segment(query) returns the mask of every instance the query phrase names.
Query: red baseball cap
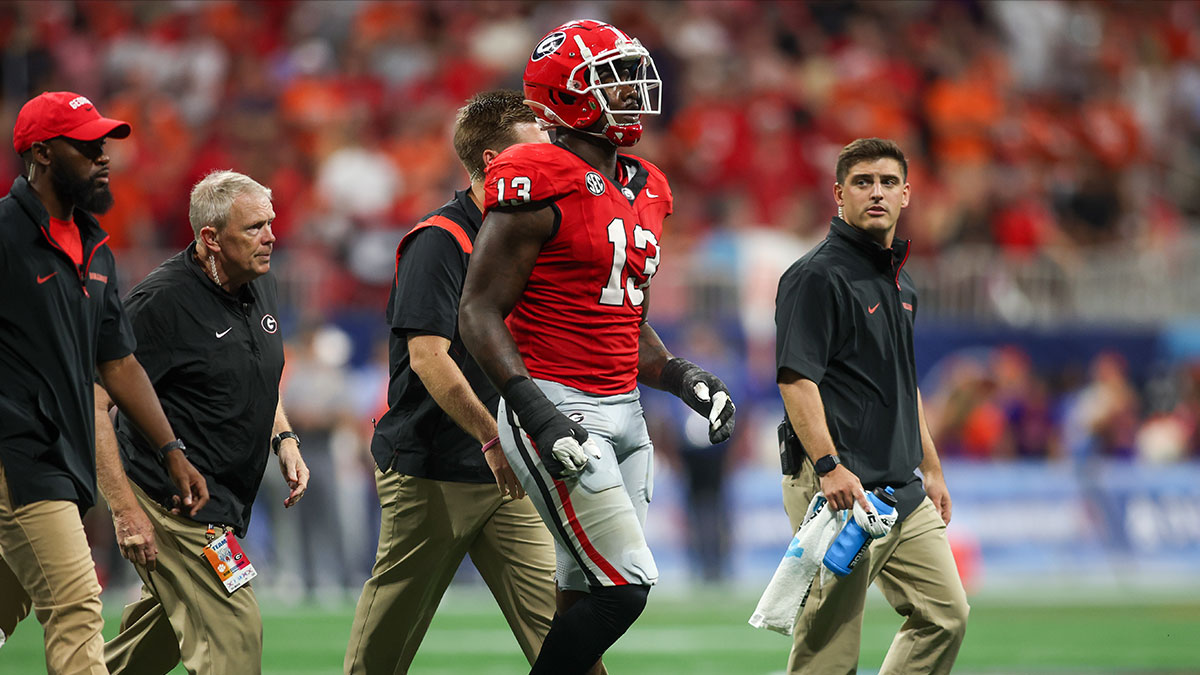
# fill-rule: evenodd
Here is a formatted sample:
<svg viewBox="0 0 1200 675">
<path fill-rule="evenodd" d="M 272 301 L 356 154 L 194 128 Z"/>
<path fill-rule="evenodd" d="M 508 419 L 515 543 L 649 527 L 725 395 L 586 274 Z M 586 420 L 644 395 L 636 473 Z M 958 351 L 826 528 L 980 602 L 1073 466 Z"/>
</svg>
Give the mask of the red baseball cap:
<svg viewBox="0 0 1200 675">
<path fill-rule="evenodd" d="M 13 133 L 13 145 L 18 155 L 24 152 L 36 142 L 44 141 L 60 136 L 82 141 L 91 141 L 107 136 L 126 138 L 132 130 L 127 122 L 102 117 L 88 98 L 72 92 L 45 92 L 25 103 L 17 117 Z"/>
</svg>

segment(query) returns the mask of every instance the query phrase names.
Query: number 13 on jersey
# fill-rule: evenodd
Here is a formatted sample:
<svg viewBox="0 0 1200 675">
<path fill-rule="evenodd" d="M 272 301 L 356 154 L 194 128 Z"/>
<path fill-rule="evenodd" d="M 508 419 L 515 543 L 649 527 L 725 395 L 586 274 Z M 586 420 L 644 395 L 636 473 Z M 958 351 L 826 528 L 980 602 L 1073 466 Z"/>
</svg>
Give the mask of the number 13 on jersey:
<svg viewBox="0 0 1200 675">
<path fill-rule="evenodd" d="M 500 205 L 517 206 L 530 202 L 531 179 L 526 176 L 514 176 L 510 180 L 506 191 L 506 178 L 502 177 L 497 181 L 497 200 Z"/>
<path fill-rule="evenodd" d="M 602 288 L 598 303 L 604 305 L 621 306 L 624 302 L 627 293 L 632 306 L 640 306 L 644 300 L 644 293 L 630 276 L 622 277 L 628 256 L 627 247 L 631 244 L 636 250 L 645 251 L 648 245 L 654 245 L 654 255 L 645 257 L 642 274 L 647 284 L 655 272 L 660 260 L 660 252 L 658 240 L 654 234 L 635 223 L 633 229 L 633 241 L 629 243 L 623 219 L 615 217 L 607 226 L 608 241 L 613 244 L 613 256 L 611 269 L 606 285 Z"/>
</svg>

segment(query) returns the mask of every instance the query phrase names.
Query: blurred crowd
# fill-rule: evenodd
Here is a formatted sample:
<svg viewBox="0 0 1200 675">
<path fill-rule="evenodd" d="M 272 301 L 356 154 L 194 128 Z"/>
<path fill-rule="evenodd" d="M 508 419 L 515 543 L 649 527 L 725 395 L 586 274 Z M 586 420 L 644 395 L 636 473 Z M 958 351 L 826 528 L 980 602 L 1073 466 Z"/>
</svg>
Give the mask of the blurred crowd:
<svg viewBox="0 0 1200 675">
<path fill-rule="evenodd" d="M 0 7 L 0 32 L 5 44 L 1 114 L 8 126 L 21 102 L 40 90 L 73 89 L 102 102 L 106 113 L 133 122 L 134 136 L 115 146 L 117 211 L 104 218 L 115 249 L 181 245 L 189 237 L 183 194 L 210 169 L 236 167 L 275 189 L 281 248 L 294 249 L 329 282 L 306 310 L 374 302 L 389 273 L 387 245 L 465 180 L 447 141 L 454 110 L 471 94 L 489 87 L 516 86 L 530 46 L 550 27 L 576 15 L 601 15 L 644 41 L 664 78 L 664 109 L 637 150 L 666 168 L 677 198 L 670 250 L 680 256 L 723 229 L 770 228 L 808 239 L 823 236 L 830 212 L 830 175 L 836 152 L 850 139 L 868 134 L 897 139 L 910 155 L 915 201 L 902 226 L 923 255 L 974 242 L 1017 254 L 1118 242 L 1139 246 L 1168 246 L 1200 211 L 1195 179 L 1200 172 L 1200 4 L 1193 2 L 848 2 L 830 3 L 729 1 L 573 3 L 499 2 L 325 2 L 269 0 L 261 2 L 12 2 Z M 0 181 L 16 175 L 16 158 L 0 163 Z"/>
<path fill-rule="evenodd" d="M 718 362 L 739 403 L 740 440 L 712 454 L 696 454 L 669 404 L 647 399 L 657 444 L 703 503 L 694 516 L 708 531 L 723 529 L 719 482 L 733 462 L 771 463 L 770 441 L 779 408 L 774 382 L 774 292 L 780 273 L 828 230 L 835 154 L 860 135 L 894 138 L 909 155 L 913 202 L 899 226 L 919 257 L 935 260 L 960 247 L 985 247 L 998 257 L 1047 258 L 1064 267 L 1082 264 L 1094 250 L 1168 250 L 1200 229 L 1200 2 L 921 1 L 808 3 L 731 0 L 578 2 L 218 0 L 161 2 L 37 0 L 0 4 L 0 127 L 10 129 L 21 103 L 44 90 L 72 90 L 94 99 L 106 115 L 132 122 L 131 138 L 110 144 L 116 207 L 102 219 L 128 286 L 193 237 L 187 222 L 187 190 L 211 169 L 234 168 L 272 187 L 290 343 L 284 396 L 315 477 L 299 520 L 275 517 L 282 499 L 267 480 L 254 526 L 288 530 L 265 555 L 285 571 L 281 587 L 352 589 L 369 567 L 372 532 L 361 524 L 378 517 L 365 442 L 384 402 L 387 369 L 382 313 L 393 271 L 395 245 L 406 229 L 468 182 L 449 144 L 454 112 L 471 94 L 493 87 L 517 87 L 530 49 L 551 26 L 585 16 L 611 21 L 647 45 L 663 78 L 663 109 L 634 151 L 664 167 L 676 195 L 663 264 L 656 280 L 655 320 Z M 958 355 L 940 362 L 923 384 L 931 424 L 944 457 L 977 459 L 1114 457 L 1166 462 L 1200 455 L 1200 366 L 1173 366 L 1135 379 L 1118 353 L 1102 354 L 1089 367 L 1037 370 L 1019 347 Z M 18 158 L 0 159 L 0 185 L 8 186 L 19 170 Z"/>
<path fill-rule="evenodd" d="M 1200 458 L 1200 364 L 1159 370 L 1140 383 L 1132 377 L 1125 356 L 1116 352 L 1103 352 L 1092 358 L 1086 369 L 1068 366 L 1057 372 L 1044 372 L 1033 368 L 1029 354 L 1016 346 L 960 354 L 947 359 L 927 378 L 925 404 L 939 452 L 944 457 L 974 460 L 1063 459 L 1080 462 L 1101 458 L 1113 458 L 1158 464 Z"/>
</svg>

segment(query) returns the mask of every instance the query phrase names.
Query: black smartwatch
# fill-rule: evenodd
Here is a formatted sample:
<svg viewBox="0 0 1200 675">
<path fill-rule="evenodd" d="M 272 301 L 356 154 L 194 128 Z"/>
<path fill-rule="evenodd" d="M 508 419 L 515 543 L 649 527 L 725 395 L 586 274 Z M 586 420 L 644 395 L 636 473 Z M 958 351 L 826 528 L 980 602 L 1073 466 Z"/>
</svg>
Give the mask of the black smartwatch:
<svg viewBox="0 0 1200 675">
<path fill-rule="evenodd" d="M 289 430 L 281 432 L 273 437 L 271 441 L 271 447 L 274 454 L 278 455 L 282 441 L 289 438 L 295 440 L 298 447 L 300 444 L 300 437 L 294 432 Z"/>
<path fill-rule="evenodd" d="M 158 449 L 157 454 L 160 463 L 165 462 L 168 453 L 174 450 L 178 450 L 186 452 L 186 446 L 181 439 L 175 439 L 175 440 L 168 442 Z"/>
<path fill-rule="evenodd" d="M 842 463 L 839 456 L 831 453 L 820 458 L 813 464 L 818 477 L 823 477 L 833 470 Z"/>
</svg>

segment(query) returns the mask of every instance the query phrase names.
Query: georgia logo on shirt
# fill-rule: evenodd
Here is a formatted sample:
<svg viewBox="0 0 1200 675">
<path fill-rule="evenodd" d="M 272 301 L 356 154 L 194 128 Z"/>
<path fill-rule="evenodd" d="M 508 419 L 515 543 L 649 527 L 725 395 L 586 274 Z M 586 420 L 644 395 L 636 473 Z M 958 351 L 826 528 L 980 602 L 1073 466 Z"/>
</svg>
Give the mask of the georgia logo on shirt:
<svg viewBox="0 0 1200 675">
<path fill-rule="evenodd" d="M 269 334 L 273 334 L 277 332 L 278 328 L 278 322 L 272 315 L 268 314 L 263 316 L 261 323 L 263 330 Z"/>
</svg>

